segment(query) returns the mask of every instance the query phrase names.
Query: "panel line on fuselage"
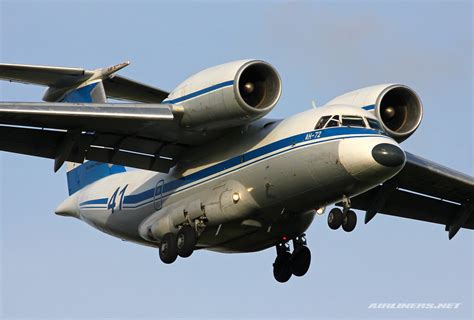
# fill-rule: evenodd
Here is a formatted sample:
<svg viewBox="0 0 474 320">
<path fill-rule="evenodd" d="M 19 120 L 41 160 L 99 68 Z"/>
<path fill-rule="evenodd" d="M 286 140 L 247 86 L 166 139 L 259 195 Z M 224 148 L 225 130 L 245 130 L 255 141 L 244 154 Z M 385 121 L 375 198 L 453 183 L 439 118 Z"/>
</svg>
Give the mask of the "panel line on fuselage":
<svg viewBox="0 0 474 320">
<path fill-rule="evenodd" d="M 336 127 L 302 133 L 273 142 L 269 144 L 215 164 L 184 177 L 165 183 L 163 187 L 163 199 L 169 196 L 217 178 L 258 162 L 301 147 L 342 139 L 363 137 L 370 136 L 388 137 L 375 130 L 364 128 Z M 123 209 L 132 209 L 148 205 L 154 201 L 154 187 L 137 194 L 128 195 L 124 197 Z M 81 209 L 103 209 L 107 207 L 108 198 L 101 198 L 92 200 L 85 201 L 80 204 Z"/>
</svg>

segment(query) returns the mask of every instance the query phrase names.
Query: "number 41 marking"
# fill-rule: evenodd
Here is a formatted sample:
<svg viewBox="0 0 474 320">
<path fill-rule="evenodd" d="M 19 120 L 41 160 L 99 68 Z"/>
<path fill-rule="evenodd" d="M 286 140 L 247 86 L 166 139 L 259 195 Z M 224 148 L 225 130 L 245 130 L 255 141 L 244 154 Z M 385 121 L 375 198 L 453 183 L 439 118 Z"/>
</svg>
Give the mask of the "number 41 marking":
<svg viewBox="0 0 474 320">
<path fill-rule="evenodd" d="M 118 210 L 122 210 L 124 195 L 128 185 L 125 185 L 120 192 L 120 187 L 118 187 L 110 198 L 108 202 L 107 210 L 111 209 L 111 213 L 113 214 L 117 205 L 116 201 L 117 199 L 117 194 L 119 197 L 119 203 Z"/>
</svg>

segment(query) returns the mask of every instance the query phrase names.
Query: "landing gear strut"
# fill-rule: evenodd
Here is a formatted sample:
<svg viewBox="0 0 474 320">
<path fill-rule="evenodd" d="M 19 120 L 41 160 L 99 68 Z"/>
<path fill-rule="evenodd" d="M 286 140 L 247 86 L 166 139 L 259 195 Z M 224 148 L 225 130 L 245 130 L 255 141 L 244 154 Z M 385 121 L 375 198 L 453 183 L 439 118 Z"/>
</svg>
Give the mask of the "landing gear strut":
<svg viewBox="0 0 474 320">
<path fill-rule="evenodd" d="M 293 275 L 300 277 L 306 274 L 309 268 L 311 260 L 311 254 L 309 249 L 306 245 L 306 238 L 302 235 L 293 239 L 293 253 L 290 253 L 290 246 L 288 242 L 281 243 L 276 246 L 277 252 L 277 256 L 273 265 L 273 270 L 274 278 L 279 282 L 283 283 L 288 281 L 291 277 Z"/>
<path fill-rule="evenodd" d="M 352 210 L 350 210 L 351 204 L 349 197 L 344 197 L 342 203 L 343 201 L 343 210 L 336 208 L 331 209 L 328 215 L 328 225 L 331 229 L 335 230 L 342 226 L 342 229 L 347 232 L 353 231 L 356 226 L 357 222 L 357 218 L 356 213 Z"/>
</svg>

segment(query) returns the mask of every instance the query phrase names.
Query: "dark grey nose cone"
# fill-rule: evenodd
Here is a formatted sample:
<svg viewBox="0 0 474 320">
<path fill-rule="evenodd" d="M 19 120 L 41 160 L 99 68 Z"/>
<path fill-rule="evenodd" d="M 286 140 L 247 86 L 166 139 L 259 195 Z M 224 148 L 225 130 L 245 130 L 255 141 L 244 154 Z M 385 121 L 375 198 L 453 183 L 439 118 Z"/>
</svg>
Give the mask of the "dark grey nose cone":
<svg viewBox="0 0 474 320">
<path fill-rule="evenodd" d="M 382 143 L 375 146 L 372 150 L 372 155 L 376 162 L 384 166 L 391 167 L 397 167 L 401 165 L 405 162 L 405 155 L 403 151 L 398 147 L 394 145 L 386 143 Z"/>
</svg>

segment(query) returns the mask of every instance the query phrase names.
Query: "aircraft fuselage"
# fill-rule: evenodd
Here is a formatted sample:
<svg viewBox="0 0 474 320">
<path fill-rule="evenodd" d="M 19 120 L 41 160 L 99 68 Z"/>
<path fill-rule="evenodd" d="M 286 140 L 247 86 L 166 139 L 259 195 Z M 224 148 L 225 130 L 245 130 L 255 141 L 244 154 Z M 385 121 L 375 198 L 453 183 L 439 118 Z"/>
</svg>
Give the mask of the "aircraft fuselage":
<svg viewBox="0 0 474 320">
<path fill-rule="evenodd" d="M 316 210 L 341 200 L 344 196 L 351 197 L 366 191 L 395 175 L 402 167 L 403 162 L 396 166 L 382 164 L 374 158 L 373 151 L 375 146 L 383 144 L 398 145 L 393 139 L 379 131 L 368 128 L 342 126 L 313 130 L 321 115 L 344 114 L 373 118 L 373 113 L 355 107 L 335 106 L 309 110 L 284 120 L 259 120 L 246 127 L 235 129 L 211 144 L 190 149 L 168 174 L 137 170 L 112 175 L 96 182 L 79 191 L 64 201 L 57 210 L 59 214 L 66 212 L 113 236 L 151 246 L 158 246 L 159 242 L 147 237 L 146 224 L 153 219 L 168 219 L 172 225 L 178 219 L 186 219 L 191 212 L 202 210 L 206 220 L 196 247 L 225 252 L 245 252 L 261 250 L 304 233 L 313 220 Z M 222 197 L 235 197 L 232 201 Z"/>
</svg>

